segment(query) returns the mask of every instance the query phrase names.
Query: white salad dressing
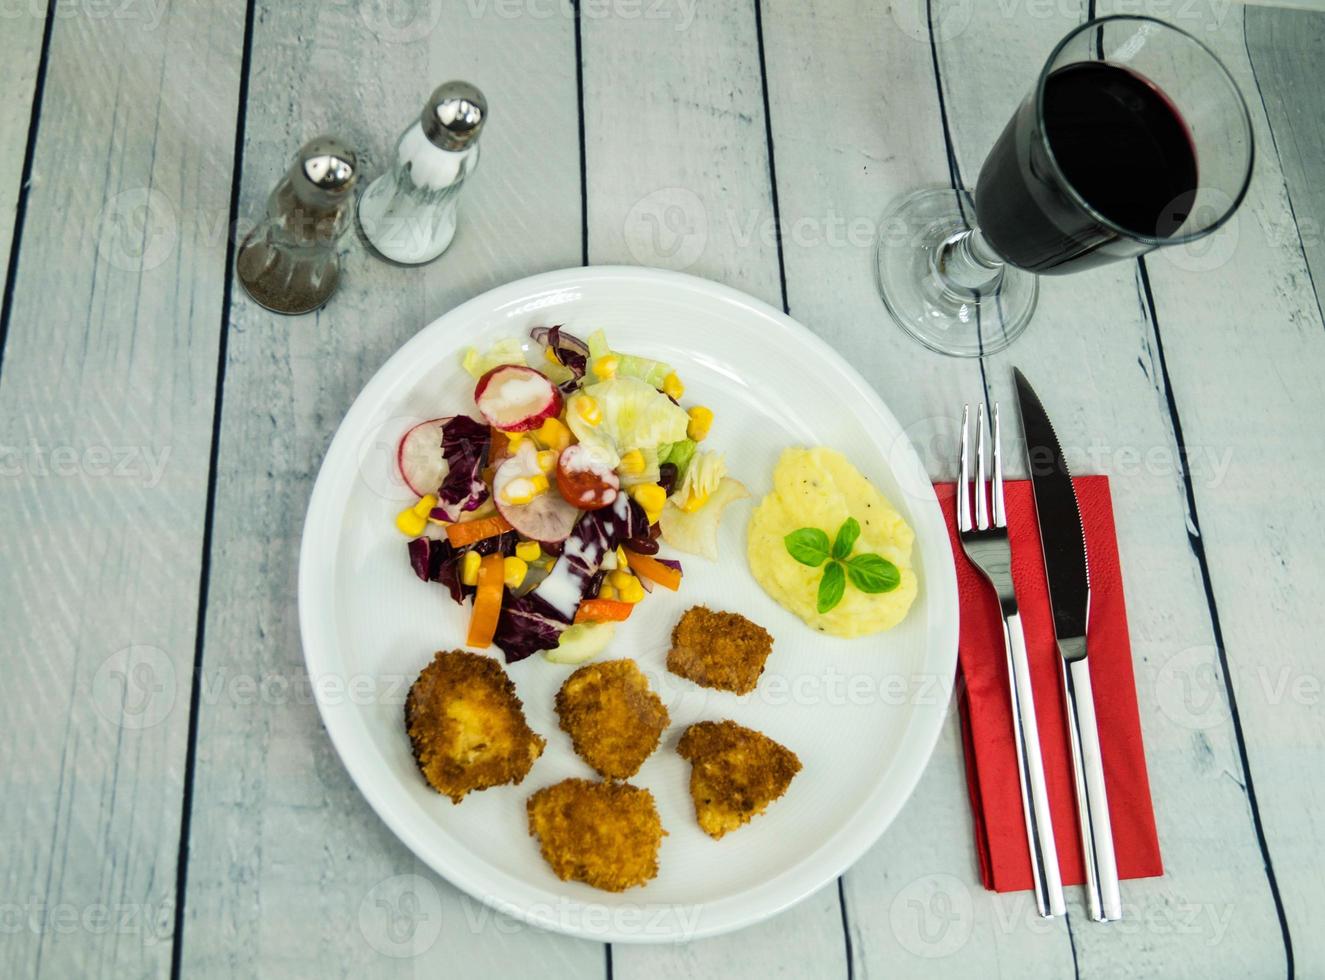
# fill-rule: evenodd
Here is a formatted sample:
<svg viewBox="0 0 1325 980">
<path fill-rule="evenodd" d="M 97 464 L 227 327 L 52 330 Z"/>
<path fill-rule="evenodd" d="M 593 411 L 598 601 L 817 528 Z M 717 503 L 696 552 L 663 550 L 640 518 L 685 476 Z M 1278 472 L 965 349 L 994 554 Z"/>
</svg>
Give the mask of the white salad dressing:
<svg viewBox="0 0 1325 980">
<path fill-rule="evenodd" d="M 583 583 L 582 572 L 572 567 L 571 559 L 588 569 L 591 575 L 601 568 L 606 555 L 597 547 L 586 547 L 585 542 L 573 531 L 563 544 L 563 551 L 546 578 L 534 589 L 534 593 L 546 601 L 559 613 L 568 619 L 573 618 L 582 598 Z M 613 516 L 623 522 L 629 519 L 629 499 L 623 493 L 609 506 Z"/>
</svg>

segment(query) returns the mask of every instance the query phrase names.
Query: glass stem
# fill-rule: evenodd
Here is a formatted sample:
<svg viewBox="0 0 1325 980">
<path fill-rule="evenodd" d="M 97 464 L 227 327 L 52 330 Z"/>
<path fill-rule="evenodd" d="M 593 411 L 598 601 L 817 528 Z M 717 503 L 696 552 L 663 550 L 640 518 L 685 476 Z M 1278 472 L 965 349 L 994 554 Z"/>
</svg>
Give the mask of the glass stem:
<svg viewBox="0 0 1325 980">
<path fill-rule="evenodd" d="M 1004 265 L 978 228 L 954 234 L 940 245 L 934 260 L 934 273 L 946 288 L 958 293 L 987 293 L 996 289 L 1003 276 Z"/>
</svg>

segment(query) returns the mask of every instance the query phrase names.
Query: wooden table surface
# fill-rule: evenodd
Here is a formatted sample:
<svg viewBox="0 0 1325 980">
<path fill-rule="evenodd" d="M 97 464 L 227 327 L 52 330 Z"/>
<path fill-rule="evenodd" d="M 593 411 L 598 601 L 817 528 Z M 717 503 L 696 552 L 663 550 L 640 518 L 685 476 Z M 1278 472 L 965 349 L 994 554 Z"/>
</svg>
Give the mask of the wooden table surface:
<svg viewBox="0 0 1325 980">
<path fill-rule="evenodd" d="M 1325 532 L 1325 327 L 1314 281 L 1325 284 L 1324 14 L 1198 0 L 1133 2 L 1191 31 L 1219 52 L 1248 97 L 1257 139 L 1256 177 L 1236 220 L 1203 245 L 1045 282 L 1033 326 L 1010 352 L 975 362 L 941 358 L 909 340 L 885 318 L 870 271 L 873 223 L 893 196 L 923 184 L 967 183 L 1056 40 L 1089 13 L 1079 0 L 851 0 L 423 0 L 170 0 L 13 0 L 0 11 L 0 371 L 0 677 L 0 975 L 7 977 L 724 976 L 1325 977 L 1325 734 L 1321 682 Z M 1166 875 L 1124 885 L 1126 921 L 1106 927 L 1089 922 L 1074 888 L 1067 920 L 1038 921 L 1029 894 L 991 895 L 978 886 L 956 719 L 951 719 L 914 798 L 874 849 L 836 883 L 769 922 L 725 937 L 670 946 L 606 945 L 540 932 L 488 911 L 419 864 L 358 795 L 325 735 L 305 678 L 295 611 L 300 524 L 319 463 L 342 414 L 377 367 L 421 326 L 468 297 L 521 276 L 587 262 L 679 267 L 780 305 L 850 358 L 908 428 L 933 476 L 952 475 L 954 409 L 964 401 L 1011 399 L 1011 364 L 1022 366 L 1050 406 L 1074 468 L 1112 476 L 1141 712 Z M 417 271 L 386 266 L 349 241 L 344 286 L 321 313 L 289 320 L 258 309 L 234 283 L 232 227 L 253 220 L 301 141 L 331 131 L 358 148 L 368 177 L 385 167 L 396 135 L 437 82 L 453 76 L 479 83 L 493 107 L 479 171 L 463 195 L 459 238 L 441 261 Z"/>
</svg>

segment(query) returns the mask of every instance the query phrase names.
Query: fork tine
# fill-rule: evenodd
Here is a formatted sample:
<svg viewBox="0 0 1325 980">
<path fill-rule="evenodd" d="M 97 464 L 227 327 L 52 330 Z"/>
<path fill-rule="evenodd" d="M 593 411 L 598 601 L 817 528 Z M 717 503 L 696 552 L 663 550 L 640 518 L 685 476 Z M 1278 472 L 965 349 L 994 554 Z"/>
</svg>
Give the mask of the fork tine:
<svg viewBox="0 0 1325 980">
<path fill-rule="evenodd" d="M 986 484 L 989 471 L 987 460 L 987 438 L 984 402 L 978 405 L 977 418 L 977 480 L 975 486 L 975 504 L 976 526 L 979 530 L 989 529 L 988 498 Z"/>
<path fill-rule="evenodd" d="M 957 487 L 957 495 L 956 506 L 959 532 L 971 531 L 970 490 L 969 427 L 969 404 L 964 406 L 962 419 L 960 465 L 960 477 Z"/>
<path fill-rule="evenodd" d="M 996 401 L 993 412 L 993 502 L 993 522 L 996 527 L 1006 527 L 1003 470 L 1001 455 L 1001 438 L 1000 429 L 999 406 Z"/>
</svg>

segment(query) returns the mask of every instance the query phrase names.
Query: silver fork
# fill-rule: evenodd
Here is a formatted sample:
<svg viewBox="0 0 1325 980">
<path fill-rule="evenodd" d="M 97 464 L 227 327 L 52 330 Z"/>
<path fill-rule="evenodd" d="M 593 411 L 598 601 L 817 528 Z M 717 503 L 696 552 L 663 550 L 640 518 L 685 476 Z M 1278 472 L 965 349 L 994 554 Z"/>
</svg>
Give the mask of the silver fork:
<svg viewBox="0 0 1325 980">
<path fill-rule="evenodd" d="M 960 474 L 956 507 L 959 536 L 968 558 L 979 569 L 997 593 L 1003 621 L 1004 644 L 1010 681 L 1011 710 L 1023 810 L 1039 914 L 1046 919 L 1064 913 L 1064 898 L 1046 787 L 1025 640 L 1012 580 L 1011 552 L 1006 523 L 998 403 L 993 412 L 992 485 L 986 488 L 989 473 L 984 404 L 979 404 L 977 416 L 977 469 L 975 483 L 971 486 L 969 422 L 969 404 L 963 408 Z M 972 519 L 972 496 L 974 500 L 974 523 Z"/>
</svg>

